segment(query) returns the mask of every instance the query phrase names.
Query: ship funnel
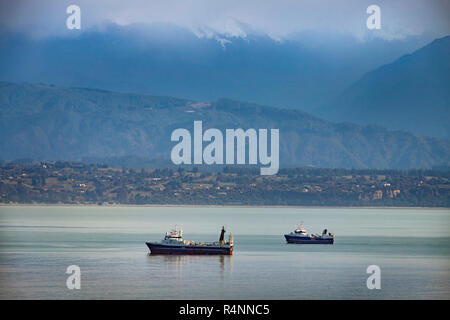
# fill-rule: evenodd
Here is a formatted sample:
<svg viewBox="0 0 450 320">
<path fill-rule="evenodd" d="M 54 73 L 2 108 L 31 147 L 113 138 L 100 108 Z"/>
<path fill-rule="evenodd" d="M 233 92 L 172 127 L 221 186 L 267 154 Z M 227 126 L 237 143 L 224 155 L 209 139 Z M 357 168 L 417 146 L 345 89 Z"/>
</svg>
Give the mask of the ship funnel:
<svg viewBox="0 0 450 320">
<path fill-rule="evenodd" d="M 226 231 L 225 230 L 224 226 L 223 225 L 221 232 L 219 240 L 219 242 L 223 243 L 224 239 L 224 235 Z"/>
</svg>

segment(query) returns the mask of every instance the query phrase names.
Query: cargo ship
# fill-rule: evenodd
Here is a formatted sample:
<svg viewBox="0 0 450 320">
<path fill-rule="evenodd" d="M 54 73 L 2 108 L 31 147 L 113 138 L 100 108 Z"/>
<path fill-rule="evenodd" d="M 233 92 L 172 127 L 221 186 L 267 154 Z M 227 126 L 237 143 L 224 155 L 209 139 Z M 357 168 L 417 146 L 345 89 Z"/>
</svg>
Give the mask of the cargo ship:
<svg viewBox="0 0 450 320">
<path fill-rule="evenodd" d="M 164 239 L 160 242 L 146 242 L 151 254 L 171 254 L 182 255 L 187 254 L 202 255 L 232 255 L 234 245 L 233 237 L 230 232 L 228 243 L 224 239 L 226 230 L 223 226 L 220 234 L 219 241 L 215 242 L 196 242 L 182 239 L 183 231 L 176 226 L 175 228 L 165 234 Z"/>
<path fill-rule="evenodd" d="M 302 244 L 334 244 L 334 234 L 327 232 L 327 228 L 323 230 L 322 235 L 314 234 L 308 234 L 305 228 L 304 229 L 302 224 L 297 227 L 297 229 L 290 233 L 284 235 L 285 239 L 286 239 L 287 243 Z"/>
</svg>

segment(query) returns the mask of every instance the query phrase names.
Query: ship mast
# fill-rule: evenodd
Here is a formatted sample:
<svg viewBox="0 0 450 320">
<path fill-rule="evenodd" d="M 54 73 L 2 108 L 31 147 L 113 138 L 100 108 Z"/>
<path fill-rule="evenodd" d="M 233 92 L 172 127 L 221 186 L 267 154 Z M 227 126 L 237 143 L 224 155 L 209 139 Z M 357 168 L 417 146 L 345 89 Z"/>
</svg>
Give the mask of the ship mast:
<svg viewBox="0 0 450 320">
<path fill-rule="evenodd" d="M 229 245 L 232 246 L 233 246 L 234 242 L 234 238 L 231 232 L 229 235 Z"/>
</svg>

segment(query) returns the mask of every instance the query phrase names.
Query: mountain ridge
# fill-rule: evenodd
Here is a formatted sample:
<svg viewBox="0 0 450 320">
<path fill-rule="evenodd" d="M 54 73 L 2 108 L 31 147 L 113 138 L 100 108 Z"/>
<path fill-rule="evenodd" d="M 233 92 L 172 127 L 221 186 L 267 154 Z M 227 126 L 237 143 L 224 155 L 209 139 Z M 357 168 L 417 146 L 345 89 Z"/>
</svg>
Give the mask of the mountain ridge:
<svg viewBox="0 0 450 320">
<path fill-rule="evenodd" d="M 345 120 L 364 125 L 371 124 L 378 124 L 393 129 L 410 131 L 422 135 L 445 137 L 450 137 L 450 87 L 450 60 L 448 54 L 450 50 L 450 35 L 436 40 L 426 46 L 410 54 L 403 56 L 391 63 L 367 73 L 345 91 L 333 102 L 317 111 L 317 115 L 332 121 L 341 121 Z"/>
<path fill-rule="evenodd" d="M 227 128 L 280 128 L 280 162 L 282 166 L 305 166 L 355 168 L 429 168 L 450 163 L 450 141 L 446 139 L 423 137 L 406 132 L 392 131 L 376 126 L 360 126 L 350 123 L 331 123 L 299 110 L 283 109 L 227 99 L 221 99 L 206 103 L 188 99 L 120 93 L 103 90 L 75 88 L 63 88 L 55 86 L 0 82 L 0 158 L 7 160 L 26 158 L 50 160 L 80 160 L 84 158 L 101 158 L 136 155 L 149 158 L 170 160 L 170 152 L 174 144 L 170 140 L 170 134 L 174 129 L 185 128 L 191 131 L 195 120 L 203 121 L 204 130 L 211 127 L 223 130 Z"/>
</svg>

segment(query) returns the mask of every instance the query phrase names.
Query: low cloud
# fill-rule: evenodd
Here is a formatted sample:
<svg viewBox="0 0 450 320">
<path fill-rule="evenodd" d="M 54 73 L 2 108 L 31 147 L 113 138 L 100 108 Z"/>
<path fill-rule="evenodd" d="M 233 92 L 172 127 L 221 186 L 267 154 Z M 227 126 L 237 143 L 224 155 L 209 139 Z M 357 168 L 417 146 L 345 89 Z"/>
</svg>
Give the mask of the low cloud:
<svg viewBox="0 0 450 320">
<path fill-rule="evenodd" d="M 346 33 L 362 38 L 373 35 L 387 39 L 396 39 L 412 35 L 428 34 L 433 37 L 439 37 L 450 33 L 448 14 L 450 10 L 450 2 L 446 0 L 399 0 L 395 1 L 343 0 L 225 0 L 220 1 L 204 0 L 136 0 L 132 1 L 114 0 L 42 0 L 38 1 L 26 0 L 1 0 L 0 19 L 5 28 L 40 36 L 65 33 L 66 7 L 72 4 L 80 5 L 82 12 L 83 31 L 110 22 L 122 25 L 137 23 L 169 23 L 188 28 L 199 35 L 206 35 L 205 30 L 232 36 L 245 37 L 248 30 L 243 26 L 247 25 L 252 31 L 265 33 L 276 39 L 281 39 L 293 33 L 306 30 Z M 367 8 L 371 3 L 381 6 L 382 30 L 372 31 L 366 29 Z"/>
</svg>

